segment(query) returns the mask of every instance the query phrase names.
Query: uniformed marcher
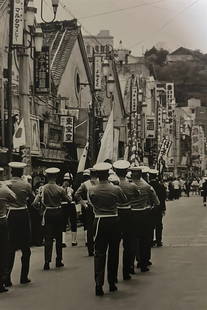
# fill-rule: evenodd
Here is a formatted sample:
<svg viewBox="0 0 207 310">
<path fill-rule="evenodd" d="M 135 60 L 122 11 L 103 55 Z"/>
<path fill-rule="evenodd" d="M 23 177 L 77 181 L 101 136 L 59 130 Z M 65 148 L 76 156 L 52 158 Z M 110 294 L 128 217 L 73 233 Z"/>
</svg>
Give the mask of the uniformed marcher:
<svg viewBox="0 0 207 310">
<path fill-rule="evenodd" d="M 149 257 L 149 250 L 151 246 L 150 241 L 151 223 L 150 219 L 150 215 L 151 205 L 159 205 L 159 200 L 153 188 L 145 181 L 141 178 L 142 174 L 142 170 L 138 167 L 129 167 L 132 172 L 132 178 L 133 182 L 137 185 L 140 192 L 140 194 L 136 201 L 133 201 L 131 204 L 132 215 L 133 221 L 133 225 L 134 235 L 138 242 L 139 246 L 139 260 L 141 272 L 149 271 L 148 267 Z M 136 250 L 136 242 L 135 244 L 135 252 Z"/>
<path fill-rule="evenodd" d="M 70 203 L 63 201 L 62 204 L 64 219 L 64 225 L 63 240 L 63 244 L 62 242 L 63 247 L 66 247 L 65 239 L 66 229 L 67 231 L 68 220 L 70 220 L 70 224 L 72 237 L 72 246 L 77 246 L 77 215 L 76 206 L 74 200 L 74 191 L 72 187 L 72 183 L 73 177 L 71 173 L 67 172 L 64 176 L 64 179 L 62 187 L 63 187 L 66 193 L 70 200 Z"/>
<path fill-rule="evenodd" d="M 6 292 L 9 290 L 5 287 L 5 283 L 7 272 L 8 251 L 8 236 L 7 213 L 7 205 L 11 202 L 15 202 L 16 196 L 4 183 L 0 181 L 0 293 Z M 1 168 L 0 167 L 0 175 L 4 170 L 5 169 Z"/>
<path fill-rule="evenodd" d="M 27 206 L 27 201 L 32 195 L 32 188 L 30 184 L 22 179 L 23 171 L 27 164 L 20 162 L 10 162 L 9 165 L 11 167 L 11 171 L 12 177 L 7 186 L 15 193 L 16 197 L 15 201 L 9 203 L 8 217 L 9 239 L 8 271 L 7 280 L 6 278 L 5 285 L 8 286 L 12 286 L 11 275 L 15 259 L 15 252 L 20 249 L 22 253 L 21 262 L 22 263 L 20 281 L 21 284 L 26 284 L 32 281 L 28 278 L 31 252 L 30 248 L 31 242 L 31 236 L 30 223 L 29 212 Z"/>
<path fill-rule="evenodd" d="M 94 214 L 92 205 L 88 195 L 89 189 L 93 186 L 97 184 L 97 178 L 96 171 L 92 168 L 90 168 L 90 179 L 87 180 L 81 184 L 81 185 L 78 189 L 75 194 L 75 197 L 78 203 L 80 203 L 82 208 L 82 212 L 84 213 L 86 229 L 87 233 L 87 245 L 89 257 L 94 255 L 94 249 L 93 230 Z"/>
<path fill-rule="evenodd" d="M 104 292 L 103 290 L 106 258 L 106 254 L 108 249 L 107 268 L 107 277 L 109 285 L 109 290 L 112 292 L 118 290 L 115 284 L 117 275 L 119 256 L 119 246 L 121 233 L 120 232 L 120 226 L 117 208 L 118 204 L 123 204 L 127 202 L 126 196 L 123 193 L 120 188 L 109 183 L 108 178 L 109 174 L 108 172 L 112 165 L 108 163 L 99 163 L 92 167 L 96 170 L 99 183 L 89 189 L 89 196 L 94 208 L 95 217 L 94 226 L 95 255 L 94 259 L 95 267 L 95 275 L 96 289 L 95 291 L 97 296 L 103 296 Z"/>
<path fill-rule="evenodd" d="M 127 203 L 118 206 L 118 214 L 120 218 L 122 238 L 123 240 L 123 279 L 128 280 L 131 278 L 130 273 L 133 255 L 132 248 L 133 235 L 132 224 L 132 218 L 131 203 L 137 200 L 139 193 L 138 187 L 134 183 L 126 181 L 126 176 L 129 166 L 130 168 L 130 163 L 125 160 L 117 160 L 113 165 L 114 170 L 115 169 L 116 173 L 119 178 L 119 186 L 127 198 Z"/>
<path fill-rule="evenodd" d="M 162 220 L 166 210 L 166 189 L 164 185 L 159 181 L 158 176 L 158 170 L 154 169 L 150 169 L 149 173 L 150 175 L 150 184 L 154 189 L 159 199 L 160 203 L 159 205 L 152 209 L 153 223 L 151 239 L 152 246 L 156 245 L 157 247 L 161 247 L 162 245 L 162 237 L 163 225 Z M 156 239 L 154 240 L 153 241 L 154 233 L 154 229 L 155 231 L 155 235 Z"/>
<path fill-rule="evenodd" d="M 33 205 L 38 208 L 38 206 L 41 201 L 45 208 L 43 214 L 42 225 L 45 226 L 45 259 L 44 270 L 50 270 L 50 263 L 52 258 L 53 240 L 54 238 L 56 241 L 56 267 L 63 267 L 64 265 L 62 261 L 62 243 L 63 221 L 63 213 L 61 207 L 61 202 L 64 201 L 70 202 L 70 200 L 66 194 L 65 190 L 61 187 L 56 184 L 56 179 L 58 174 L 60 170 L 57 168 L 49 168 L 44 171 L 47 175 L 48 183 L 42 187 L 41 191 L 36 197 Z"/>
</svg>

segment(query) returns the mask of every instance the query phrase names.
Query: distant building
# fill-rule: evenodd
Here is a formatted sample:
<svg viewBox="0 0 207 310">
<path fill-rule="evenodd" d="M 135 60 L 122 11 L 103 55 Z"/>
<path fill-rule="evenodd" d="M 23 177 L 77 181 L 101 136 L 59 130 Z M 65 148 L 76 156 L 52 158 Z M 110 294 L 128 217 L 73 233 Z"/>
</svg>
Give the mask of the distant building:
<svg viewBox="0 0 207 310">
<path fill-rule="evenodd" d="M 114 45 L 114 37 L 112 36 L 111 35 L 109 30 L 101 30 L 98 34 L 93 36 L 94 35 L 83 36 L 85 46 L 87 55 L 89 57 L 91 57 L 93 53 L 93 50 L 98 53 L 105 53 L 106 51 L 107 45 L 113 47 Z"/>
<path fill-rule="evenodd" d="M 201 100 L 196 98 L 191 98 L 189 99 L 188 100 L 188 107 L 194 109 L 201 106 Z"/>
<path fill-rule="evenodd" d="M 192 54 L 193 51 L 189 49 L 183 48 L 185 47 L 181 47 L 177 49 L 168 55 L 167 56 L 167 63 L 183 61 L 181 62 L 192 61 L 194 60 L 194 58 Z"/>
</svg>

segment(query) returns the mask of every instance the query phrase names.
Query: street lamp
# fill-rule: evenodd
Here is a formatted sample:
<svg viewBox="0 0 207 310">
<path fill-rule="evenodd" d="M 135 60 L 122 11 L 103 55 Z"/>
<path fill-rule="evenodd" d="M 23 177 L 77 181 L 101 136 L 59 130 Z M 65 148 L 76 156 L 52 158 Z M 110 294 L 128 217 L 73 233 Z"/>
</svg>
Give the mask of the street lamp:
<svg viewBox="0 0 207 310">
<path fill-rule="evenodd" d="M 57 11 L 59 3 L 59 0 L 51 0 L 53 9 L 53 13 L 54 15 L 52 20 L 50 21 L 46 21 L 43 17 L 43 1 L 45 0 L 41 0 L 41 18 L 44 23 L 52 23 L 56 18 Z"/>
</svg>

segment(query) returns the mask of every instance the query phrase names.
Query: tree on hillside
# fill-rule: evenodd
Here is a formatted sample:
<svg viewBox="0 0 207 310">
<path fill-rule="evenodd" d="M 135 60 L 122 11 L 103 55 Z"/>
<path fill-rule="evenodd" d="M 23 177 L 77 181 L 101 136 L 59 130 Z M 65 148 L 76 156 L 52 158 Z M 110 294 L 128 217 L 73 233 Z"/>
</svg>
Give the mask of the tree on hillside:
<svg viewBox="0 0 207 310">
<path fill-rule="evenodd" d="M 156 49 L 158 48 L 154 47 L 151 49 L 146 51 L 144 56 L 145 56 L 146 61 L 150 64 L 151 63 L 156 64 L 161 66 L 165 64 L 167 55 L 169 54 L 169 51 L 166 50 L 162 48 L 160 49 Z"/>
</svg>

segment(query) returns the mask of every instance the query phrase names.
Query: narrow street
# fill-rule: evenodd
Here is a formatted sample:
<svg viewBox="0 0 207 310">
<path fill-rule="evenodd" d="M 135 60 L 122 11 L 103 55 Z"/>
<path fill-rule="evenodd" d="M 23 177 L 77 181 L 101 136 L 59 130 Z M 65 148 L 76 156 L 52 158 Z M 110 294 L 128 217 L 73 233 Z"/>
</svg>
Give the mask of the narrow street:
<svg viewBox="0 0 207 310">
<path fill-rule="evenodd" d="M 152 259 L 153 265 L 149 273 L 141 273 L 136 269 L 137 273 L 131 281 L 123 281 L 120 272 L 118 287 L 119 291 L 115 293 L 109 293 L 107 283 L 105 283 L 105 297 L 95 297 L 94 290 L 93 267 L 93 258 L 87 256 L 87 252 L 84 246 L 82 227 L 79 231 L 79 244 L 77 248 L 69 246 L 64 251 L 64 259 L 65 267 L 60 270 L 42 271 L 43 261 L 43 248 L 32 248 L 31 270 L 30 275 L 32 283 L 26 286 L 19 285 L 19 252 L 17 256 L 15 268 L 13 275 L 13 288 L 7 293 L 0 295 L 0 310 L 49 310 L 104 309 L 116 309 L 175 310 L 205 310 L 207 303 L 206 285 L 207 281 L 207 270 L 206 266 L 207 256 L 207 208 L 202 207 L 201 197 L 184 197 L 177 201 L 168 202 L 166 215 L 164 219 L 164 229 L 163 248 L 152 248 Z M 68 232 L 68 245 L 70 244 L 70 236 Z"/>
</svg>

